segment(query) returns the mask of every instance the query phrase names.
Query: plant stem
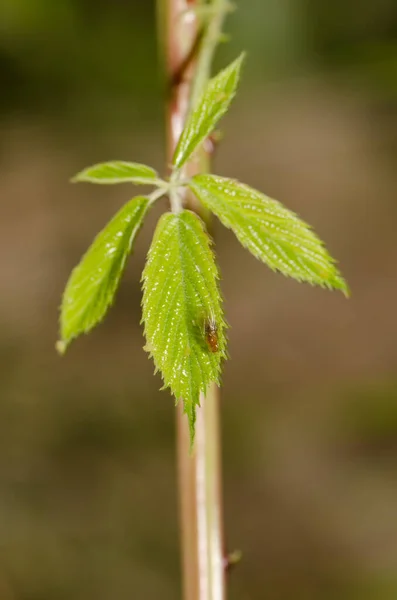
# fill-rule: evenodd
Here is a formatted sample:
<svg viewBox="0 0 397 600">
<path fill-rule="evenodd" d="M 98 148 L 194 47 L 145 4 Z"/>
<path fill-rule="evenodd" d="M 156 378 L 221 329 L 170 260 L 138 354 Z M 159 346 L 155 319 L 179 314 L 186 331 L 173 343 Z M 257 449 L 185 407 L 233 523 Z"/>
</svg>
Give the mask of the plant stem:
<svg viewBox="0 0 397 600">
<path fill-rule="evenodd" d="M 178 433 L 177 442 L 180 497 L 180 519 L 182 531 L 182 560 L 184 600 L 225 600 L 225 581 L 222 502 L 219 421 L 219 389 L 213 384 L 208 391 L 206 398 L 200 397 L 201 405 L 197 412 L 195 446 L 193 454 L 189 454 L 190 440 L 187 419 L 181 404 L 177 407 L 177 427 Z"/>
<path fill-rule="evenodd" d="M 195 448 L 191 454 L 188 422 L 180 402 L 177 411 L 177 445 L 180 500 L 180 521 L 182 533 L 182 560 L 184 600 L 225 600 L 225 579 L 222 513 L 219 414 L 219 391 L 214 383 L 207 392 L 206 398 L 200 397 L 200 407 L 197 412 Z M 210 20 L 201 32 L 194 9 L 203 4 L 198 0 L 159 0 L 159 23 L 161 27 L 169 94 L 167 117 L 167 158 L 170 163 L 190 106 L 196 101 L 209 77 L 213 55 L 220 36 L 223 19 L 228 8 L 224 0 L 213 0 Z M 210 158 L 202 148 L 183 170 L 188 177 L 208 170 Z M 199 214 L 209 226 L 209 215 L 192 195 L 187 194 L 184 200 L 185 206 Z"/>
<path fill-rule="evenodd" d="M 208 25 L 205 30 L 201 44 L 200 53 L 197 62 L 196 73 L 192 85 L 190 100 L 190 106 L 194 106 L 201 94 L 210 76 L 213 57 L 217 46 L 221 38 L 223 22 L 227 12 L 231 11 L 231 6 L 228 0 L 213 0 L 211 5 L 210 18 Z"/>
</svg>

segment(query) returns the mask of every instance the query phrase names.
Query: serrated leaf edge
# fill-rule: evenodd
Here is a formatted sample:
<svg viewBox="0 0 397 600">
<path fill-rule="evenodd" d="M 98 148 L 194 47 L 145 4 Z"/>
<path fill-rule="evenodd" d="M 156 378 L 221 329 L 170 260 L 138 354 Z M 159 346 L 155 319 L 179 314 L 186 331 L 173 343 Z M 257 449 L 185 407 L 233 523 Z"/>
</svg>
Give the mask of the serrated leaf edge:
<svg viewBox="0 0 397 600">
<path fill-rule="evenodd" d="M 107 223 L 97 234 L 92 242 L 85 252 L 76 266 L 72 270 L 69 276 L 62 295 L 61 304 L 59 308 L 60 312 L 60 323 L 61 335 L 55 346 L 57 351 L 60 355 L 64 355 L 69 346 L 73 340 L 78 338 L 80 335 L 87 334 L 105 319 L 110 308 L 113 305 L 117 295 L 118 287 L 116 287 L 113 295 L 107 303 L 104 311 L 101 317 L 94 323 L 86 327 L 76 334 L 68 336 L 64 336 L 62 332 L 63 327 L 62 320 L 62 310 L 69 282 L 71 281 L 74 271 L 79 268 L 95 243 L 98 237 L 105 231 L 108 226 L 117 216 L 127 204 L 131 203 L 135 200 L 145 198 L 147 201 L 145 206 L 140 220 L 132 230 L 127 246 L 128 250 L 125 253 L 121 264 L 119 282 L 120 282 L 126 267 L 127 262 L 133 251 L 133 243 L 141 228 L 148 211 L 151 207 L 150 198 L 142 196 L 138 196 L 128 201 Z"/>
</svg>

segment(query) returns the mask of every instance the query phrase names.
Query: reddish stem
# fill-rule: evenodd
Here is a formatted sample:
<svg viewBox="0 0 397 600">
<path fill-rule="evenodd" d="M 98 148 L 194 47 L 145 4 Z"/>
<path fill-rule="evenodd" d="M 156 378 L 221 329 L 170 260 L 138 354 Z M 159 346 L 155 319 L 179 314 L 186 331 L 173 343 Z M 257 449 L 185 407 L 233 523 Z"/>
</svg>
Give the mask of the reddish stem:
<svg viewBox="0 0 397 600">
<path fill-rule="evenodd" d="M 225 591 L 222 513 L 219 414 L 219 392 L 217 386 L 211 385 L 206 397 L 200 397 L 201 406 L 197 411 L 195 447 L 193 453 L 189 453 L 190 443 L 187 418 L 180 402 L 177 412 L 177 446 L 180 496 L 180 520 L 182 536 L 182 560 L 184 600 L 225 600 Z M 192 12 L 185 12 L 199 4 L 196 0 L 163 0 L 162 25 L 165 27 L 165 49 L 167 77 L 169 84 L 169 93 L 167 117 L 167 160 L 171 163 L 173 153 L 186 119 L 196 67 L 196 57 L 201 38 L 196 17 Z M 186 175 L 208 171 L 209 157 L 203 148 L 185 168 Z M 195 198 L 190 195 L 186 198 L 186 206 L 197 213 L 208 223 L 208 216 Z"/>
</svg>

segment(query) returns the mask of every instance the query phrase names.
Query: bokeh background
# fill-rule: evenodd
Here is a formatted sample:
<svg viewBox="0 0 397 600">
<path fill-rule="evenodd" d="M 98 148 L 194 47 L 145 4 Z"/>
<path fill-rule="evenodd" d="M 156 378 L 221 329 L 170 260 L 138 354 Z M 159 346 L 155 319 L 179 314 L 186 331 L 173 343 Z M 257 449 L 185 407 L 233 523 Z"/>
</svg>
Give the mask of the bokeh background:
<svg viewBox="0 0 397 600">
<path fill-rule="evenodd" d="M 230 361 L 225 366 L 222 408 L 225 509 L 228 547 L 243 550 L 243 561 L 230 575 L 231 600 L 351 600 L 392 600 L 397 596 L 397 113 L 397 6 L 395 0 L 244 0 L 226 25 L 232 40 L 218 53 L 218 67 L 244 49 L 249 52 L 241 91 L 223 125 L 225 138 L 216 154 L 216 172 L 240 178 L 285 203 L 313 225 L 339 263 L 352 288 L 352 298 L 298 284 L 274 274 L 243 250 L 230 233 L 215 224 L 216 243 L 230 328 Z M 140 275 L 155 223 L 165 204 L 153 210 L 139 238 L 115 304 L 105 322 L 89 336 L 76 342 L 63 360 L 56 355 L 58 307 L 67 276 L 96 233 L 131 194 L 128 187 L 71 186 L 68 179 L 82 167 L 101 160 L 122 159 L 146 162 L 162 170 L 165 161 L 161 78 L 157 52 L 154 2 L 135 0 L 1 0 L 0 7 L 0 579 L 0 600 L 180 599 L 180 586 L 173 402 L 167 392 L 159 392 L 160 382 L 144 352 L 140 315 Z"/>
</svg>

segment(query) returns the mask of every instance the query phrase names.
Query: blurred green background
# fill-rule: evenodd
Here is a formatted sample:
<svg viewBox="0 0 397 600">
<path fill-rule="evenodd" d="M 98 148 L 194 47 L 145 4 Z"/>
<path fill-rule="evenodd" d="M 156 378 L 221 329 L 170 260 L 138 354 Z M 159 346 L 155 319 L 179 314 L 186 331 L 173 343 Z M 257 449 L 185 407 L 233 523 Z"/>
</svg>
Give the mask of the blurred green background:
<svg viewBox="0 0 397 600">
<path fill-rule="evenodd" d="M 241 548 L 244 560 L 230 575 L 230 600 L 394 600 L 397 595 L 397 305 L 397 6 L 395 0 L 244 0 L 226 24 L 232 41 L 221 48 L 216 65 L 224 64 L 244 48 L 249 52 L 241 92 L 223 126 L 226 136 L 216 155 L 216 172 L 239 178 L 281 200 L 313 225 L 339 263 L 352 288 L 351 300 L 287 280 L 273 274 L 242 249 L 229 232 L 214 224 L 230 333 L 230 361 L 225 367 L 222 407 L 226 533 L 229 550 Z M 115 305 L 106 321 L 88 337 L 75 343 L 63 360 L 56 355 L 58 305 L 67 276 L 96 233 L 131 193 L 125 185 L 111 189 L 69 184 L 70 177 L 81 168 L 100 160 L 121 159 L 147 162 L 162 170 L 165 163 L 161 77 L 157 53 L 154 3 L 141 0 L 2 0 L 0 4 L 0 190 L 2 205 L 0 225 L 0 600 L 111 600 L 180 598 L 180 587 L 173 403 L 146 357 L 140 321 L 140 275 L 156 219 L 165 204 L 154 210 L 141 233 Z"/>
</svg>

